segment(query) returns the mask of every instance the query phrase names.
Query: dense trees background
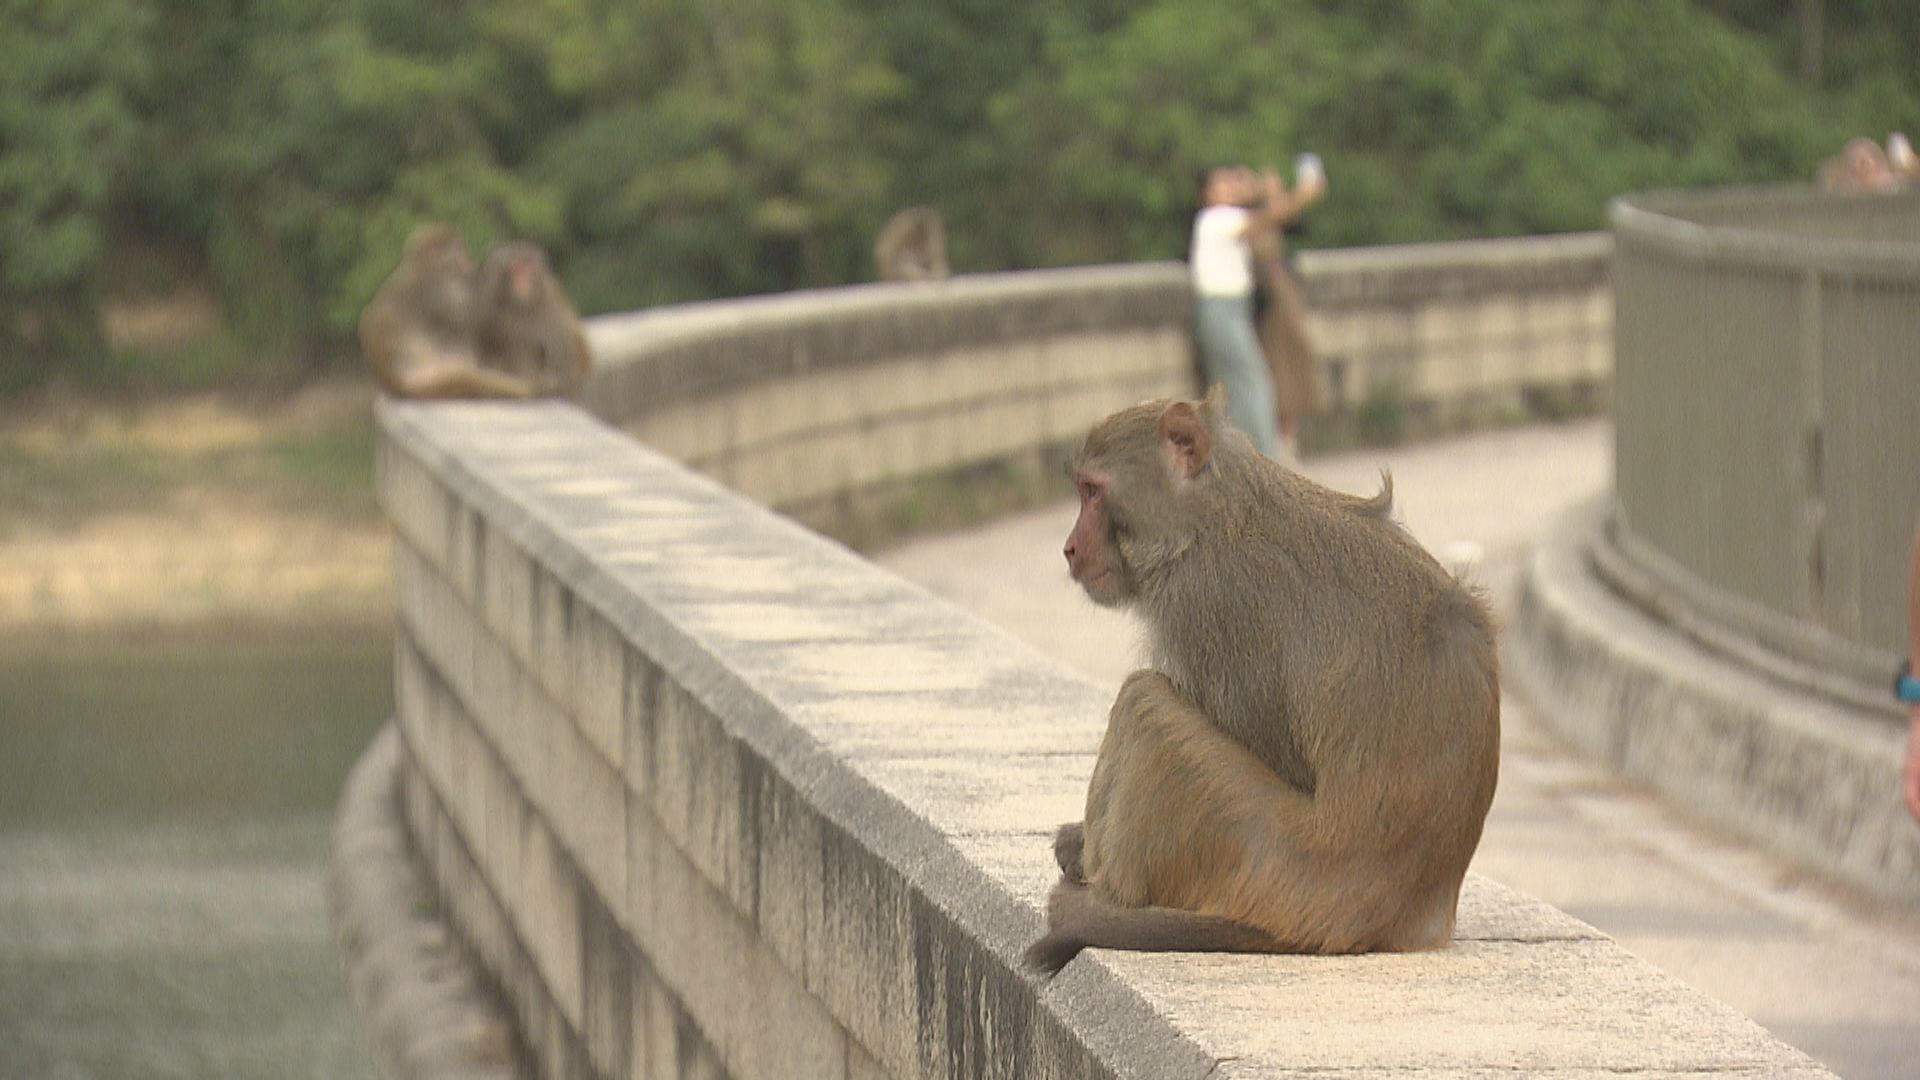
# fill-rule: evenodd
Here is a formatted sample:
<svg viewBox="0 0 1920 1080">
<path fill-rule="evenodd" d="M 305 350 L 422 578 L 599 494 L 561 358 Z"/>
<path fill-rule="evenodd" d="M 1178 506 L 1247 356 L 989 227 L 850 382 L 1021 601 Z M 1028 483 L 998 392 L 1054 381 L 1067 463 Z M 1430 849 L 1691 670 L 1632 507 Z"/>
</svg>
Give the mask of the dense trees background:
<svg viewBox="0 0 1920 1080">
<path fill-rule="evenodd" d="M 114 313 L 198 297 L 213 315 L 183 333 L 146 335 L 203 366 L 307 368 L 351 355 L 352 323 L 417 221 L 451 220 L 478 249 L 515 234 L 546 243 L 584 311 L 865 280 L 872 236 L 895 208 L 924 202 L 943 211 L 959 271 L 1176 256 L 1198 167 L 1230 159 L 1282 165 L 1305 148 L 1325 157 L 1335 194 L 1314 216 L 1310 243 L 1342 245 L 1598 228 L 1611 194 L 1656 186 L 1805 179 L 1850 134 L 1920 129 L 1920 6 L 1905 0 L 1116 0 L 978 0 L 907 4 L 854 0 L 0 0 L 0 390 L 104 365 L 153 345 L 112 332 Z"/>
</svg>

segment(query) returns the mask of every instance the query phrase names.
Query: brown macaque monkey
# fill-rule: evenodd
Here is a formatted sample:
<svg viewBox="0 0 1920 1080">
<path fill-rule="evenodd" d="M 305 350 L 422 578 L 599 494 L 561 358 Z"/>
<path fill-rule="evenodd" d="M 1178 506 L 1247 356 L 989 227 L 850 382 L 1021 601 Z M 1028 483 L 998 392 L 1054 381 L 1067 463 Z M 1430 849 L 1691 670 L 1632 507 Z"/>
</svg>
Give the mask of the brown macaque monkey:
<svg viewBox="0 0 1920 1080">
<path fill-rule="evenodd" d="M 537 395 L 575 396 L 584 383 L 591 367 L 591 355 L 577 312 L 549 268 L 547 257 L 538 244 L 515 240 L 488 254 L 480 269 L 476 338 L 480 364 L 489 369 L 500 371 L 528 381 Z"/>
<path fill-rule="evenodd" d="M 1064 876 L 1049 900 L 1048 931 L 1027 953 L 1028 966 L 1051 975 L 1087 946 L 1160 951 L 1241 951 L 1333 954 L 1434 948 L 1451 941 L 1459 890 L 1493 796 L 1498 770 L 1499 700 L 1494 631 L 1486 606 L 1391 520 L 1391 483 L 1370 500 L 1333 492 L 1260 455 L 1227 420 L 1218 390 L 1201 403 L 1149 401 L 1096 424 L 1070 467 L 1082 506 L 1064 549 L 1073 579 L 1100 605 L 1137 609 L 1147 625 L 1153 669 L 1132 673 L 1117 696 L 1091 780 L 1084 822 L 1062 827 L 1054 848 Z"/>
<path fill-rule="evenodd" d="M 1862 136 L 1849 139 L 1839 154 L 1824 160 L 1817 175 L 1825 190 L 1837 192 L 1874 192 L 1898 190 L 1903 178 L 1892 166 L 1886 152 L 1872 139 Z"/>
<path fill-rule="evenodd" d="M 473 264 L 460 236 L 450 226 L 429 223 L 414 230 L 408 237 L 401 262 L 362 313 L 358 329 L 363 354 L 377 382 L 391 395 L 414 398 L 526 398 L 534 393 L 528 380 L 480 368 L 476 362 L 472 336 Z"/>
<path fill-rule="evenodd" d="M 898 211 L 884 226 L 875 243 L 874 255 L 880 280 L 890 282 L 940 280 L 950 276 L 943 219 L 937 210 L 929 207 L 912 207 Z"/>
</svg>

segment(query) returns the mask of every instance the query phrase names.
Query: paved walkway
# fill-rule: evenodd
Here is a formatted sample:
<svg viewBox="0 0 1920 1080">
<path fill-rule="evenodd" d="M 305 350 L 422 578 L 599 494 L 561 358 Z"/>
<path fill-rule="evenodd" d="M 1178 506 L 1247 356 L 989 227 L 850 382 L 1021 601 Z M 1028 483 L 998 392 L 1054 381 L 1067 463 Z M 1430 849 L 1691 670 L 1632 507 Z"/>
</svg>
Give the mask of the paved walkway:
<svg viewBox="0 0 1920 1080">
<path fill-rule="evenodd" d="M 1920 1078 L 1920 917 L 1841 894 L 1761 850 L 1684 818 L 1653 797 L 1571 754 L 1522 701 L 1509 697 L 1503 707 L 1502 779 L 1474 869 L 1582 917 L 1655 965 L 1732 1005 L 1851 1080 Z M 1313 459 L 1303 471 L 1343 491 L 1372 493 L 1382 465 L 1392 470 L 1402 520 L 1443 562 L 1473 561 L 1472 575 L 1504 605 L 1525 546 L 1557 512 L 1608 487 L 1611 473 L 1611 427 L 1605 421 L 1503 430 L 1397 450 L 1357 452 Z M 1065 502 L 961 533 L 915 542 L 884 554 L 877 560 L 1097 679 L 1115 682 L 1136 665 L 1137 634 L 1127 618 L 1091 606 L 1066 576 L 1060 550 L 1075 510 Z"/>
</svg>

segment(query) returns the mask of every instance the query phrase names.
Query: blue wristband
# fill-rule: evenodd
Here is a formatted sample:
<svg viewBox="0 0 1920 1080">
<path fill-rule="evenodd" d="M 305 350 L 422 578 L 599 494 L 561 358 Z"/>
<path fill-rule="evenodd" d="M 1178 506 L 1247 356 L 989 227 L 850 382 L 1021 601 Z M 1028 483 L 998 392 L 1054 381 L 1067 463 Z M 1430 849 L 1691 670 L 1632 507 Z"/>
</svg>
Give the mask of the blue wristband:
<svg viewBox="0 0 1920 1080">
<path fill-rule="evenodd" d="M 1911 661 L 1902 664 L 1894 682 L 1894 690 L 1897 700 L 1906 703 L 1920 703 L 1920 678 L 1914 675 L 1911 666 Z"/>
</svg>

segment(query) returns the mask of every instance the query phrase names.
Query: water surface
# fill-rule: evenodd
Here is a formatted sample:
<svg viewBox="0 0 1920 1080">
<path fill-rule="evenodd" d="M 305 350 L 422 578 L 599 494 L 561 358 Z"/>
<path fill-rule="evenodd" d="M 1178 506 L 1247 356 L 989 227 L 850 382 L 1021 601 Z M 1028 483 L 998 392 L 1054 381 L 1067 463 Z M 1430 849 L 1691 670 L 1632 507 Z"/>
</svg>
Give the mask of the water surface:
<svg viewBox="0 0 1920 1080">
<path fill-rule="evenodd" d="M 344 774 L 391 707 L 389 642 L 381 636 L 349 642 L 131 647 L 0 657 L 0 1078 L 372 1078 L 373 1068 L 345 994 L 325 916 L 322 886 L 328 828 Z"/>
</svg>

